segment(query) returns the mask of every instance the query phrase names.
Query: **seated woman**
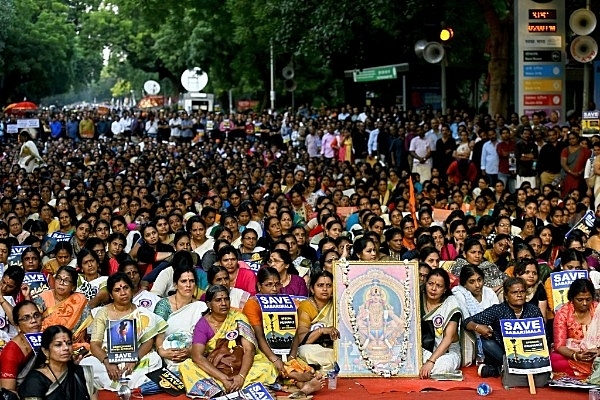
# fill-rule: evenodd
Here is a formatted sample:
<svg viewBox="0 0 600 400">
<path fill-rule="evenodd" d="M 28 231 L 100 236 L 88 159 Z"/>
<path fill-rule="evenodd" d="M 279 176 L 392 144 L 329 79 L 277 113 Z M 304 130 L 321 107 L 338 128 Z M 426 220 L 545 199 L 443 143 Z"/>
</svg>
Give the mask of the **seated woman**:
<svg viewBox="0 0 600 400">
<path fill-rule="evenodd" d="M 259 348 L 265 355 L 275 366 L 279 372 L 279 376 L 283 378 L 290 378 L 296 381 L 296 386 L 306 395 L 319 390 L 322 386 L 322 379 L 317 378 L 312 367 L 309 366 L 300 360 L 292 359 L 284 363 L 280 357 L 274 353 L 266 339 L 263 324 L 263 317 L 261 308 L 256 297 L 252 297 L 245 305 L 243 311 L 252 327 L 256 336 Z M 257 273 L 257 293 L 263 295 L 275 295 L 280 294 L 281 284 L 279 274 L 275 268 L 269 267 L 264 267 Z"/>
<path fill-rule="evenodd" d="M 522 259 L 515 265 L 514 272 L 515 276 L 523 279 L 526 284 L 526 301 L 540 308 L 544 321 L 546 319 L 548 304 L 546 292 L 539 279 L 539 266 L 536 260 L 532 259 Z"/>
<path fill-rule="evenodd" d="M 600 314 L 596 313 L 598 304 L 594 299 L 594 287 L 590 280 L 582 279 L 577 279 L 570 286 L 567 295 L 569 302 L 561 307 L 556 313 L 554 320 L 554 350 L 551 354 L 551 360 L 553 371 L 583 378 L 591 374 L 593 361 L 598 355 L 598 336 L 600 332 Z"/>
<path fill-rule="evenodd" d="M 256 276 L 253 271 L 247 268 L 240 268 L 240 264 L 238 258 L 238 252 L 233 246 L 229 245 L 220 249 L 216 255 L 220 265 L 224 267 L 228 271 L 230 280 L 230 286 L 244 290 L 252 295 L 256 294 Z"/>
<path fill-rule="evenodd" d="M 5 346 L 0 355 L 0 388 L 15 392 L 33 366 L 35 355 L 30 344 L 25 337 L 25 334 L 40 332 L 42 328 L 41 324 L 42 316 L 34 303 L 25 299 L 12 309 L 13 315 L 12 317 L 16 322 L 19 333 Z"/>
<path fill-rule="evenodd" d="M 238 288 L 230 287 L 230 279 L 228 271 L 224 267 L 217 265 L 210 267 L 207 274 L 210 287 L 211 286 L 218 285 L 222 285 L 230 288 L 230 305 L 232 309 L 242 310 L 245 304 L 250 297 L 250 293 Z M 199 300 L 205 301 L 205 293 L 203 293 Z"/>
<path fill-rule="evenodd" d="M 143 308 L 135 306 L 132 302 L 133 295 L 132 290 L 133 285 L 129 277 L 120 271 L 108 277 L 107 288 L 113 302 L 102 307 L 97 313 L 94 319 L 90 349 L 93 357 L 86 357 L 80 364 L 85 365 L 92 365 L 94 372 L 94 382 L 96 386 L 110 390 L 115 390 L 118 384 L 118 380 L 124 376 L 130 379 L 129 388 L 136 388 L 148 381 L 146 374 L 162 367 L 162 358 L 153 350 L 155 342 L 163 334 L 167 327 L 166 322 L 157 315 Z M 108 321 L 119 321 L 125 319 L 135 319 L 136 323 L 135 338 L 137 342 L 138 362 L 134 362 L 116 364 L 108 362 L 107 345 L 107 335 L 110 330 Z"/>
<path fill-rule="evenodd" d="M 461 268 L 466 265 L 477 265 L 485 274 L 484 285 L 493 289 L 497 293 L 501 291 L 503 283 L 507 277 L 495 264 L 483 259 L 484 247 L 480 241 L 472 238 L 470 238 L 465 241 L 463 252 L 463 254 L 457 258 L 450 271 L 454 276 L 460 276 Z"/>
<path fill-rule="evenodd" d="M 139 262 L 146 265 L 146 268 L 142 267 L 144 273 L 150 272 L 154 268 L 158 267 L 161 262 L 172 256 L 175 251 L 172 246 L 160 242 L 157 228 L 152 222 L 142 226 L 141 233 L 144 242 L 140 247 L 137 254 L 137 258 Z"/>
<path fill-rule="evenodd" d="M 333 369 L 335 360 L 333 341 L 339 339 L 339 332 L 334 326 L 333 285 L 333 276 L 330 272 L 322 270 L 311 274 L 310 288 L 311 294 L 309 299 L 301 302 L 298 308 L 298 327 L 294 341 L 298 346 L 297 350 L 293 347 L 290 353 L 291 358 L 297 356 L 306 363 L 325 373 Z"/>
<path fill-rule="evenodd" d="M 308 297 L 308 289 L 305 280 L 298 275 L 298 272 L 292 264 L 292 260 L 289 252 L 287 252 L 281 249 L 274 249 L 270 254 L 268 262 L 268 265 L 276 269 L 282 279 L 281 284 L 281 293 L 285 294 Z"/>
<path fill-rule="evenodd" d="M 482 311 L 495 304 L 499 303 L 498 298 L 492 289 L 484 285 L 484 273 L 479 267 L 472 265 L 467 265 L 461 269 L 461 274 L 459 278 L 459 285 L 453 288 L 452 292 L 459 305 L 463 319 L 465 319 Z M 476 357 L 483 357 L 483 350 L 481 346 L 479 335 L 466 331 L 461 337 L 462 361 L 462 366 L 468 366 L 472 364 Z"/>
<path fill-rule="evenodd" d="M 253 383 L 271 384 L 276 381 L 277 371 L 273 365 L 259 349 L 254 332 L 247 319 L 241 312 L 230 310 L 229 289 L 223 285 L 210 286 L 206 293 L 206 301 L 210 311 L 202 317 L 195 326 L 191 354 L 192 358 L 185 361 L 180 365 L 180 372 L 185 376 L 184 370 L 193 371 L 196 375 L 212 379 L 228 393 L 234 392 Z M 241 346 L 244 354 L 238 354 L 241 364 L 239 369 L 233 368 L 226 373 L 211 362 L 211 353 L 220 346 L 224 341 L 234 342 L 236 347 Z M 188 392 L 192 387 L 185 387 Z"/>
<path fill-rule="evenodd" d="M 98 396 L 93 384 L 92 376 L 87 376 L 87 369 L 73 362 L 72 332 L 60 324 L 50 327 L 43 332 L 41 340 L 41 347 L 35 359 L 35 369 L 29 372 L 18 392 L 21 399 L 63 400 L 68 399 L 95 400 Z"/>
<path fill-rule="evenodd" d="M 479 365 L 478 370 L 479 377 L 488 377 L 499 376 L 503 362 L 503 358 L 505 353 L 500 325 L 500 320 L 505 319 L 535 318 L 542 317 L 540 310 L 538 307 L 526 302 L 525 298 L 526 292 L 526 284 L 522 278 L 508 278 L 503 285 L 504 302 L 489 307 L 481 312 L 466 319 L 463 324 L 463 329 L 479 334 L 482 340 L 483 353 L 485 358 L 485 363 Z"/>
<path fill-rule="evenodd" d="M 207 308 L 205 303 L 194 298 L 196 291 L 196 284 L 195 267 L 182 263 L 173 268 L 173 283 L 176 289 L 174 294 L 159 301 L 154 311 L 169 324 L 164 334 L 164 341 L 161 336 L 156 342 L 158 354 L 166 361 L 168 366 L 182 362 L 190 356 L 193 330 L 198 321 Z"/>
<path fill-rule="evenodd" d="M 423 364 L 419 374 L 421 379 L 430 378 L 432 374 L 454 373 L 460 368 L 461 358 L 461 351 L 459 339 L 459 328 L 462 315 L 457 301 L 450 289 L 450 278 L 447 272 L 441 268 L 436 268 L 430 272 L 425 280 L 422 302 L 422 314 L 421 319 L 422 331 Z"/>
<path fill-rule="evenodd" d="M 73 249 L 71 245 L 68 241 L 58 241 L 54 247 L 53 252 L 55 257 L 46 261 L 43 265 L 42 270 L 52 275 L 56 274 L 59 268 L 68 265 L 74 268 L 76 267 L 76 261 L 73 257 Z"/>
<path fill-rule="evenodd" d="M 98 255 L 94 252 L 84 248 L 77 255 L 77 264 L 80 271 L 80 274 L 77 281 L 77 291 L 84 294 L 88 301 L 93 299 L 98 294 L 100 287 L 104 285 L 108 277 L 100 275 L 100 263 Z"/>
<path fill-rule="evenodd" d="M 55 288 L 41 292 L 34 300 L 43 316 L 42 327 L 42 331 L 53 325 L 61 325 L 65 326 L 72 331 L 73 341 L 77 344 L 76 349 L 88 342 L 87 337 L 87 329 L 92 323 L 92 318 L 86 297 L 81 293 L 75 291 L 78 274 L 73 268 L 67 266 L 59 268 L 55 278 Z"/>
<path fill-rule="evenodd" d="M 6 267 L 0 283 L 0 320 L 2 320 L 4 324 L 4 328 L 0 332 L 0 352 L 11 339 L 18 334 L 17 325 L 18 327 L 18 321 L 13 319 L 13 308 L 16 304 L 15 299 L 20 293 L 21 288 L 25 273 L 24 269 L 15 265 Z M 0 361 L 0 368 L 2 363 Z"/>
</svg>

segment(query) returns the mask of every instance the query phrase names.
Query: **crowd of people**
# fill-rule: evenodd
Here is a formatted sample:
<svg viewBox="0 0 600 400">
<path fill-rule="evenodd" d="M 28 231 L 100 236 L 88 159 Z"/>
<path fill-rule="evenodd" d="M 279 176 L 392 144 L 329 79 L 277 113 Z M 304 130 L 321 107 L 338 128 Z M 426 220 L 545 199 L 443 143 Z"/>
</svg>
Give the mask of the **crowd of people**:
<svg viewBox="0 0 600 400">
<path fill-rule="evenodd" d="M 575 376 L 587 376 L 595 359 L 600 320 L 595 311 L 599 280 L 600 219 L 589 232 L 571 228 L 600 201 L 600 137 L 582 138 L 576 118 L 561 122 L 557 113 L 526 116 L 475 115 L 463 110 L 449 110 L 443 115 L 428 109 L 404 112 L 395 107 L 341 107 L 337 109 L 302 107 L 277 114 L 230 114 L 179 111 L 133 112 L 115 110 L 102 116 L 95 110 L 41 111 L 39 132 L 8 133 L 15 116 L 3 116 L 0 133 L 4 145 L 0 163 L 0 262 L 4 266 L 0 302 L 0 385 L 5 394 L 54 399 L 72 393 L 95 397 L 94 388 L 115 389 L 124 375 L 135 388 L 147 382 L 147 373 L 164 365 L 185 377 L 212 378 L 223 392 L 233 392 L 257 381 L 267 385 L 280 379 L 309 395 L 322 387 L 324 375 L 335 367 L 334 343 L 339 337 L 333 312 L 335 263 L 341 259 L 369 262 L 415 260 L 419 268 L 423 361 L 419 376 L 426 378 L 477 363 L 480 376 L 499 376 L 504 352 L 499 321 L 506 318 L 544 317 L 554 370 Z M 299 304 L 297 332 L 288 358 L 268 347 L 257 295 L 288 294 L 307 298 Z M 111 321 L 134 321 L 138 362 L 110 363 L 107 345 Z M 565 270 L 589 270 L 590 280 L 576 280 L 568 291 L 568 304 L 555 311 L 549 274 Z M 45 275 L 48 286 L 38 290 L 23 281 L 30 271 Z M 41 331 L 41 349 L 35 354 L 26 336 Z M 228 342 L 233 363 L 223 366 L 219 356 Z"/>
</svg>

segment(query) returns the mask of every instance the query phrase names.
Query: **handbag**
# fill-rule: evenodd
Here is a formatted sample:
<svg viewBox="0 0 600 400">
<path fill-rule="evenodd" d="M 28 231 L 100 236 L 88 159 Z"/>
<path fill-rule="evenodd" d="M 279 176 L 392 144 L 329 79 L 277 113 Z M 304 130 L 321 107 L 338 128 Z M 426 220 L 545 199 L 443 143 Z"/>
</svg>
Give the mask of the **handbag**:
<svg viewBox="0 0 600 400">
<path fill-rule="evenodd" d="M 240 337 L 238 336 L 235 341 L 231 341 L 225 338 L 218 339 L 214 350 L 207 356 L 207 360 L 219 370 L 229 377 L 232 377 L 239 374 L 242 364 L 244 354 L 244 350 L 242 346 Z M 230 347 L 230 342 L 234 343 L 233 347 Z"/>
</svg>

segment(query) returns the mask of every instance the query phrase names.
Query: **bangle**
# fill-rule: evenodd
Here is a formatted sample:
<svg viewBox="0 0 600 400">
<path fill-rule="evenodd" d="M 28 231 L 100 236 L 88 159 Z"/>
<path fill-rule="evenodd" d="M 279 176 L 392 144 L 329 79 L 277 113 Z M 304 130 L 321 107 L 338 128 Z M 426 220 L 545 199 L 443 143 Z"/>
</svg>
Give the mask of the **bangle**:
<svg viewBox="0 0 600 400">
<path fill-rule="evenodd" d="M 478 325 L 477 323 L 474 329 L 474 332 L 477 333 L 478 333 L 477 330 L 478 326 L 479 328 L 479 323 Z"/>
<path fill-rule="evenodd" d="M 575 352 L 573 352 L 572 357 L 573 360 L 578 361 L 576 355 L 578 354 Z"/>
<path fill-rule="evenodd" d="M 246 378 L 246 376 L 241 373 L 237 374 L 240 376 L 245 380 Z"/>
<path fill-rule="evenodd" d="M 103 359 L 102 362 L 103 365 L 104 363 L 108 358 L 107 354 Z"/>
<path fill-rule="evenodd" d="M 435 361 L 434 361 L 430 359 L 429 359 L 425 362 L 427 363 L 428 362 L 432 362 L 430 363 L 435 364 Z"/>
<path fill-rule="evenodd" d="M 279 357 L 276 357 L 272 359 L 271 362 L 274 363 L 278 361 L 279 359 L 280 361 Z"/>
</svg>

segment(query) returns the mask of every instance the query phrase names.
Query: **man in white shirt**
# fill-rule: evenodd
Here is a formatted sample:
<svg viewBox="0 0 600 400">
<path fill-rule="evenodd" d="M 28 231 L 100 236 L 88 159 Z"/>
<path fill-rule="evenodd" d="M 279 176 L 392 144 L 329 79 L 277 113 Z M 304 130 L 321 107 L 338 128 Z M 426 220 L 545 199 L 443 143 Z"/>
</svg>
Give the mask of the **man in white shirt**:
<svg viewBox="0 0 600 400">
<path fill-rule="evenodd" d="M 425 137 L 425 133 L 422 126 L 416 126 L 416 136 L 411 140 L 409 149 L 410 153 L 413 157 L 413 163 L 412 172 L 420 174 L 420 182 L 422 183 L 431 179 L 431 172 L 432 164 L 430 143 Z"/>
<path fill-rule="evenodd" d="M 123 132 L 123 126 L 119 118 L 117 116 L 113 122 L 112 121 L 111 127 L 111 131 L 113 135 L 114 136 L 118 136 L 122 134 Z"/>
<path fill-rule="evenodd" d="M 177 141 L 181 137 L 181 133 L 180 129 L 181 125 L 181 118 L 176 113 L 169 121 L 169 126 L 171 131 L 170 134 L 170 140 L 173 141 Z"/>
</svg>

